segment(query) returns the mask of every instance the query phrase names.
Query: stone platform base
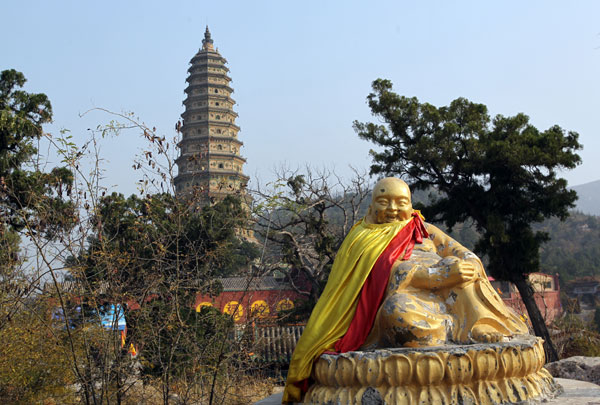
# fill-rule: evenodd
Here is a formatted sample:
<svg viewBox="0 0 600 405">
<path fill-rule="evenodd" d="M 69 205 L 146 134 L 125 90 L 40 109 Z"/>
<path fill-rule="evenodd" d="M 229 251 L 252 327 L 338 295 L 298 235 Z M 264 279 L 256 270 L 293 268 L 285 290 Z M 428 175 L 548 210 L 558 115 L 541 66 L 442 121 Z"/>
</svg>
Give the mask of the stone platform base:
<svg viewBox="0 0 600 405">
<path fill-rule="evenodd" d="M 366 352 L 350 352 L 337 355 L 322 355 L 314 365 L 313 376 L 315 382 L 304 397 L 305 403 L 334 404 L 470 404 L 537 403 L 541 400 L 555 397 L 561 390 L 548 372 L 542 368 L 545 358 L 541 339 L 527 335 L 507 342 L 489 344 L 451 345 L 438 347 L 385 349 Z"/>
<path fill-rule="evenodd" d="M 555 378 L 555 381 L 563 387 L 564 392 L 557 397 L 551 400 L 542 402 L 545 405 L 600 405 L 600 386 L 592 383 L 570 379 Z M 255 405 L 281 405 L 283 394 L 283 387 L 278 387 L 279 391 L 262 400 L 255 403 Z M 527 402 L 533 402 L 532 400 Z"/>
</svg>

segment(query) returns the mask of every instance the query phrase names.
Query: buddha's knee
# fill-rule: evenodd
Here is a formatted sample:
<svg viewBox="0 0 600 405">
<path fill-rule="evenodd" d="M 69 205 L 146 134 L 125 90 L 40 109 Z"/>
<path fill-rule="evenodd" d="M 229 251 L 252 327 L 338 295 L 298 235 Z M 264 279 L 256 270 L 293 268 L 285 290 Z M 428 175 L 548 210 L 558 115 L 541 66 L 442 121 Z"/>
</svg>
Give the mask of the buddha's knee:
<svg viewBox="0 0 600 405">
<path fill-rule="evenodd" d="M 431 346 L 445 344 L 448 332 L 448 316 L 444 315 L 434 303 L 424 301 L 409 293 L 397 293 L 385 298 L 378 317 L 381 334 L 380 340 L 384 345 L 399 346 Z"/>
</svg>

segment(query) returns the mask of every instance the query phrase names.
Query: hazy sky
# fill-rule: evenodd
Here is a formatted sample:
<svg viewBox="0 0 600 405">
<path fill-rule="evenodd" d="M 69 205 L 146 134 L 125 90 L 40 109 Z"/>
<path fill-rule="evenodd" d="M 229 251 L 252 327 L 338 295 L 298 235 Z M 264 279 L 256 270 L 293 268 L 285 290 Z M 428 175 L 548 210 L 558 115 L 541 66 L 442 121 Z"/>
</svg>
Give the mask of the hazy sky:
<svg viewBox="0 0 600 405">
<path fill-rule="evenodd" d="M 370 143 L 358 139 L 352 128 L 352 120 L 372 120 L 365 99 L 375 78 L 391 79 L 398 93 L 441 106 L 460 96 L 488 105 L 491 115 L 525 112 L 540 130 L 556 124 L 580 134 L 582 165 L 564 175 L 572 186 L 600 179 L 600 113 L 600 22 L 600 1 L 452 1 L 242 1 L 3 1 L 0 69 L 16 68 L 28 78 L 27 91 L 47 93 L 54 107 L 54 124 L 45 129 L 54 132 L 67 127 L 76 140 L 87 138 L 86 130 L 113 118 L 97 111 L 80 118 L 79 114 L 93 107 L 135 112 L 145 123 L 170 137 L 175 134 L 173 128 L 183 110 L 188 63 L 201 46 L 205 25 L 209 25 L 215 45 L 229 62 L 241 140 L 245 143 L 242 153 L 248 161 L 244 171 L 253 178 L 269 179 L 273 168 L 283 164 L 334 168 L 347 175 L 349 163 L 359 168 L 368 168 Z M 135 132 L 129 132 L 104 144 L 102 152 L 108 160 L 106 184 L 126 194 L 133 193 L 139 175 L 131 169 L 131 159 L 145 143 Z"/>
</svg>

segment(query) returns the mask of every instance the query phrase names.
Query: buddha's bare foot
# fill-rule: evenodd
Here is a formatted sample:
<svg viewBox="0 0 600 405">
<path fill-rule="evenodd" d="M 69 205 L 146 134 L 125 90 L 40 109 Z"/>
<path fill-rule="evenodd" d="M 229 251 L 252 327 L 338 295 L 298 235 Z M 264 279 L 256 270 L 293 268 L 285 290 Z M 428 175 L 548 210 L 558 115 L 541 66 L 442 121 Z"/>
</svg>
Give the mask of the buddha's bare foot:
<svg viewBox="0 0 600 405">
<path fill-rule="evenodd" d="M 480 324 L 473 327 L 471 333 L 472 339 L 479 343 L 493 343 L 498 342 L 503 340 L 504 336 L 503 334 L 499 332 L 493 327 L 489 325 L 484 324 Z"/>
</svg>

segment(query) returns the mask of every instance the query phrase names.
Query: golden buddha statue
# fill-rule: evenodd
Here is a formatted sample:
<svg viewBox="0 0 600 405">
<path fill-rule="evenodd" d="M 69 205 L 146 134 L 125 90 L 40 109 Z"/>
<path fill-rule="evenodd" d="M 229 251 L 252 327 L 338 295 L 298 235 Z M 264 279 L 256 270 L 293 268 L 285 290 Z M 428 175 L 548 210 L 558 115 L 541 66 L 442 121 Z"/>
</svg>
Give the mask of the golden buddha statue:
<svg viewBox="0 0 600 405">
<path fill-rule="evenodd" d="M 384 348 L 438 346 L 446 344 L 491 343 L 500 341 L 507 337 L 528 333 L 528 327 L 508 309 L 488 281 L 481 262 L 474 254 L 433 225 L 424 223 L 420 214 L 412 208 L 410 189 L 405 182 L 396 178 L 384 178 L 375 184 L 368 214 L 351 229 L 338 251 L 327 284 L 316 305 L 294 352 L 290 365 L 283 402 L 299 402 L 309 386 L 313 363 L 324 353 L 342 353 L 350 351 Z"/>
<path fill-rule="evenodd" d="M 424 224 L 429 236 L 415 246 L 409 260 L 398 260 L 393 264 L 384 301 L 380 307 L 372 330 L 363 348 L 409 346 L 407 347 L 436 346 L 447 343 L 465 344 L 477 342 L 486 343 L 496 342 L 508 336 L 528 333 L 528 328 L 504 303 L 489 282 L 479 258 L 432 224 Z M 373 191 L 372 203 L 365 219 L 366 224 L 381 224 L 407 220 L 413 213 L 410 191 L 405 181 L 394 178 L 386 178 L 377 183 Z"/>
</svg>

